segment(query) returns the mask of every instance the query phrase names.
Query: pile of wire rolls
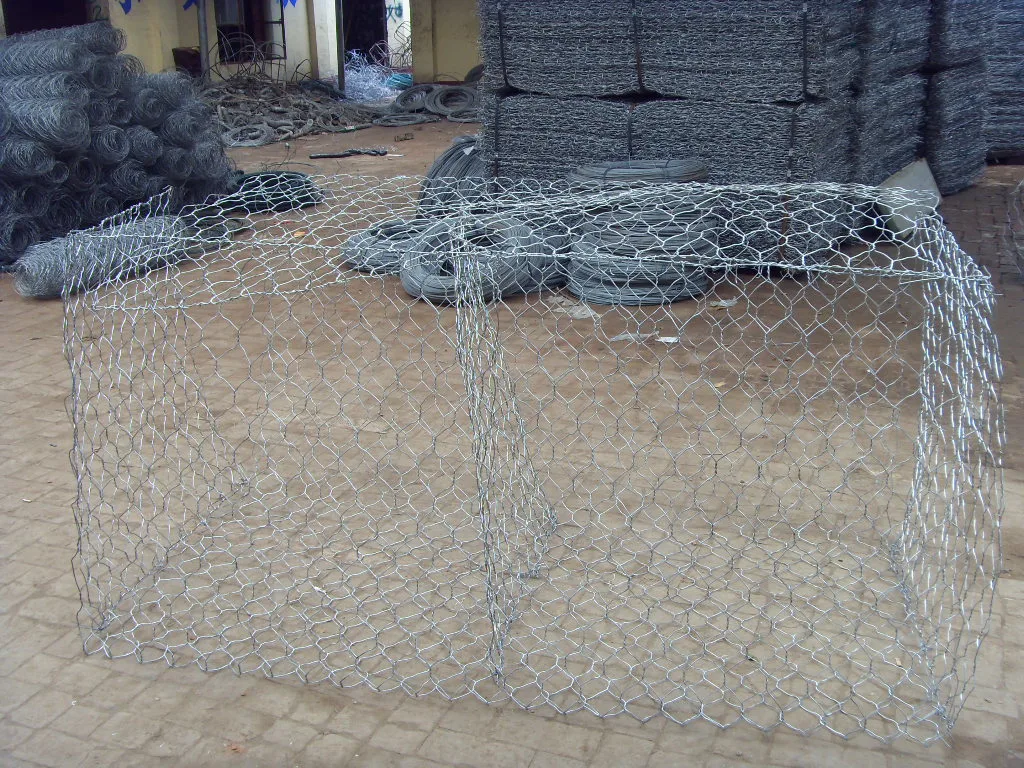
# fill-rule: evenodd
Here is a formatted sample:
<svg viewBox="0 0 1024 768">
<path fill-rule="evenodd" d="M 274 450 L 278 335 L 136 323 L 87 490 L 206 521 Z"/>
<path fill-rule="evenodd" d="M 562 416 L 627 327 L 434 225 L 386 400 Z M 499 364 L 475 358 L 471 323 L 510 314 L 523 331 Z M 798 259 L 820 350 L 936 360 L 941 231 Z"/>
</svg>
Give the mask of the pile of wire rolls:
<svg viewBox="0 0 1024 768">
<path fill-rule="evenodd" d="M 480 118 L 479 108 L 480 104 L 477 88 L 473 85 L 417 84 L 400 92 L 387 111 L 373 120 L 376 125 L 390 127 L 397 127 L 437 121 L 442 118 L 455 122 L 478 122 Z"/>
<path fill-rule="evenodd" d="M 489 300 L 557 288 L 565 283 L 564 261 L 567 251 L 567 232 L 553 220 L 546 226 L 533 226 L 493 211 L 473 213 L 473 203 L 485 200 L 492 184 L 479 155 L 476 136 L 459 136 L 428 170 L 419 199 L 417 219 L 381 222 L 347 239 L 342 258 L 347 267 L 375 275 L 398 275 L 405 290 L 411 296 L 436 303 L 455 303 L 459 297 L 459 260 L 474 264 L 484 297 Z M 505 190 L 514 201 L 520 190 Z M 520 193 L 529 194 L 528 184 Z"/>
<path fill-rule="evenodd" d="M 580 299 L 594 304 L 632 306 L 665 304 L 701 295 L 711 288 L 711 280 L 704 270 L 685 265 L 687 255 L 713 253 L 715 246 L 714 234 L 708 226 L 707 209 L 695 199 L 669 206 L 653 203 L 619 205 L 588 215 L 571 228 L 574 233 L 568 269 L 568 290 Z M 568 180 L 575 188 L 613 189 L 642 184 L 686 183 L 705 180 L 708 174 L 705 166 L 696 159 L 608 162 L 581 167 L 569 174 Z"/>
<path fill-rule="evenodd" d="M 99 222 L 170 187 L 179 206 L 198 201 L 230 189 L 233 172 L 209 109 L 198 99 L 188 77 L 174 73 L 147 75 L 138 59 L 121 54 L 125 41 L 124 33 L 104 21 L 86 25 L 13 36 L 0 41 L 0 268 L 10 268 L 29 246 Z"/>
<path fill-rule="evenodd" d="M 655 203 L 616 205 L 613 195 L 573 219 L 537 217 L 526 222 L 484 203 L 494 181 L 473 161 L 476 137 L 460 137 L 433 165 L 423 186 L 416 218 L 381 222 L 350 237 L 343 248 L 343 265 L 375 276 L 398 275 L 408 295 L 436 303 L 456 303 L 459 299 L 460 269 L 473 268 L 475 281 L 487 300 L 567 287 L 577 298 L 597 304 L 631 306 L 669 303 L 701 295 L 711 289 L 711 279 L 704 270 L 686 265 L 688 255 L 713 254 L 716 242 L 708 207 L 697 197 L 670 207 Z M 642 184 L 686 183 L 707 179 L 707 169 L 699 160 L 691 159 L 615 162 L 581 167 L 570 173 L 565 190 L 616 190 Z M 538 194 L 529 182 L 501 181 L 502 199 L 513 201 Z"/>
</svg>

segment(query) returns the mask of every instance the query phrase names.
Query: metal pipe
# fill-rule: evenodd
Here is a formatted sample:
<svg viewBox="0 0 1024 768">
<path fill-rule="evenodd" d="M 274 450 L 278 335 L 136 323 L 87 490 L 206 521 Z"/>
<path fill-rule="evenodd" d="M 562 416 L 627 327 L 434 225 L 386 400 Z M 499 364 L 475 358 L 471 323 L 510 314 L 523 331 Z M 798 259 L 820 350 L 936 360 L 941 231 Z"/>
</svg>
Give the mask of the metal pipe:
<svg viewBox="0 0 1024 768">
<path fill-rule="evenodd" d="M 338 90 L 344 93 L 345 89 L 345 48 L 344 15 L 343 0 L 335 0 L 336 12 L 336 33 L 338 70 L 337 74 L 338 80 Z"/>
<path fill-rule="evenodd" d="M 198 26 L 200 57 L 201 71 L 201 79 L 204 80 L 207 78 L 210 66 L 209 57 L 209 40 L 207 24 L 207 0 L 197 0 Z"/>
</svg>

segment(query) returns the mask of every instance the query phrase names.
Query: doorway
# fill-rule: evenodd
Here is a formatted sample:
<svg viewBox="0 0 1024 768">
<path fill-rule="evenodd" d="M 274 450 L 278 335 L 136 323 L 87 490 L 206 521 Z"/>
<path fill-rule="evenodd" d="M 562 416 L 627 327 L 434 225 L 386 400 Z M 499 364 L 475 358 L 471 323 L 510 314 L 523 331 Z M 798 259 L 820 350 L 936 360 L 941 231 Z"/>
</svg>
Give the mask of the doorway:
<svg viewBox="0 0 1024 768">
<path fill-rule="evenodd" d="M 88 22 L 88 10 L 86 0 L 17 0 L 2 0 L 2 6 L 6 31 L 8 35 L 47 29 L 80 25 Z"/>
</svg>

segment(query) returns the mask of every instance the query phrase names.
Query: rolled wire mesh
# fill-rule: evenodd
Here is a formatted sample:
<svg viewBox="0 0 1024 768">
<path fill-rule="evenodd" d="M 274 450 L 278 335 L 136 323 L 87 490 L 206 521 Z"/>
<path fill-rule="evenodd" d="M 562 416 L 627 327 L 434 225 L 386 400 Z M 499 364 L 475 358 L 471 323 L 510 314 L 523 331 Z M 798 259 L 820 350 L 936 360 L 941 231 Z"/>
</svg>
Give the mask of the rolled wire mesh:
<svg viewBox="0 0 1024 768">
<path fill-rule="evenodd" d="M 52 169 L 56 161 L 53 153 L 44 146 L 37 142 L 15 136 L 7 138 L 0 142 L 0 171 L 7 180 L 34 179 L 45 175 Z"/>
<path fill-rule="evenodd" d="M 117 126 L 108 124 L 95 127 L 91 130 L 91 136 L 89 149 L 91 156 L 95 158 L 97 162 L 107 165 L 115 165 L 123 161 L 128 157 L 130 150 L 130 145 L 127 133 Z"/>
<path fill-rule="evenodd" d="M 59 99 L 79 108 L 86 108 L 90 100 L 89 90 L 78 77 L 66 72 L 51 72 L 44 74 L 40 74 L 3 78 L 3 95 L 4 100 L 45 99 Z"/>
<path fill-rule="evenodd" d="M 189 80 L 176 72 L 147 76 L 137 58 L 118 54 L 125 36 L 105 23 L 14 36 L 0 42 L 0 111 L 0 175 L 16 188 L 27 184 L 47 188 L 22 190 L 20 214 L 41 217 L 32 230 L 46 236 L 65 234 L 55 225 L 73 221 L 88 226 L 172 186 L 178 189 L 173 201 L 183 206 L 229 190 L 233 171 L 209 108 L 199 101 Z M 74 216 L 69 209 L 69 200 L 79 207 Z M 5 261 L 18 257 L 17 253 L 4 253 Z M 4 241 L 22 243 L 22 237 Z M 52 203 L 54 216 L 47 215 Z"/>
<path fill-rule="evenodd" d="M 980 63 L 939 72 L 931 77 L 928 92 L 928 113 L 925 134 L 925 153 L 931 170 L 941 193 L 947 195 L 955 194 L 972 185 L 984 172 L 988 150 L 985 129 L 987 75 L 984 63 Z"/>
<path fill-rule="evenodd" d="M 988 99 L 986 119 L 986 137 L 992 152 L 996 154 L 1024 152 L 1024 2 L 1020 0 L 999 0 L 994 21 L 991 47 L 987 50 L 986 60 L 988 71 Z"/>
<path fill-rule="evenodd" d="M 41 30 L 17 36 L 17 41 L 28 42 L 38 42 L 47 41 L 57 43 L 71 43 L 80 44 L 93 53 L 103 56 L 112 56 L 119 53 L 125 47 L 126 37 L 124 31 L 111 25 L 107 20 L 70 27 L 64 27 L 46 30 Z"/>
<path fill-rule="evenodd" d="M 7 101 L 6 105 L 10 116 L 12 128 L 27 138 L 40 143 L 55 151 L 76 152 L 83 150 L 88 146 L 90 138 L 90 123 L 85 111 L 58 98 L 47 99 L 38 98 L 21 100 Z"/>
<path fill-rule="evenodd" d="M 127 213 L 124 226 L 157 227 L 147 239 L 109 227 L 72 235 L 70 263 L 95 263 L 88 254 L 108 253 L 121 270 L 66 302 L 66 349 L 71 368 L 79 545 L 74 565 L 83 603 L 79 618 L 86 651 L 150 661 L 460 698 L 572 712 L 732 724 L 930 742 L 947 738 L 969 693 L 998 575 L 1002 430 L 992 282 L 912 192 L 834 185 L 731 187 L 671 183 L 596 190 L 497 180 L 430 221 L 445 234 L 455 301 L 430 303 L 408 296 L 399 277 L 360 272 L 346 262 L 346 244 L 386 222 L 417 220 L 423 179 L 315 178 L 322 204 L 254 218 L 251 230 L 173 267 L 127 277 L 175 258 L 177 224 Z M 559 290 L 500 298 L 497 282 L 536 253 L 532 242 L 475 233 L 516 221 L 535 235 L 563 222 L 587 222 L 595 210 L 674 221 L 678 229 L 650 254 L 708 280 L 704 293 L 684 302 L 645 307 L 588 305 Z M 793 232 L 816 233 L 834 247 L 806 259 L 771 241 Z M 885 234 L 885 212 L 900 211 L 913 222 L 907 240 Z M 746 249 L 713 246 L 729 230 L 746 239 Z M 799 281 L 779 276 L 796 261 L 806 268 Z M 614 256 L 569 256 L 597 268 Z M 416 266 L 423 254 L 412 248 L 399 267 Z"/>
<path fill-rule="evenodd" d="M 140 125 L 134 125 L 127 128 L 125 132 L 129 143 L 129 156 L 147 166 L 155 164 L 163 152 L 163 146 L 158 136 L 149 129 Z"/>
<path fill-rule="evenodd" d="M 84 74 L 95 63 L 96 57 L 85 46 L 54 39 L 36 41 L 17 36 L 0 41 L 0 76 L 22 76 L 53 72 L 66 72 L 78 75 Z"/>
</svg>

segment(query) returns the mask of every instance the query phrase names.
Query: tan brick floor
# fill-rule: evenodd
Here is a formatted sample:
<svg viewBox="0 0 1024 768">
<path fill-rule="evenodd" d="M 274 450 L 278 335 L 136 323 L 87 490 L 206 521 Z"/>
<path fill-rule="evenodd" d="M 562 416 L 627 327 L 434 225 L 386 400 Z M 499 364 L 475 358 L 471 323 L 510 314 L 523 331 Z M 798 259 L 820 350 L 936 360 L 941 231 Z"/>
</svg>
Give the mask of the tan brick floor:
<svg viewBox="0 0 1024 768">
<path fill-rule="evenodd" d="M 705 768 L 743 766 L 914 768 L 940 765 L 961 768 L 1024 768 L 1024 440 L 1024 404 L 1020 363 L 1024 344 L 1024 288 L 999 246 L 1006 192 L 1024 173 L 1024 166 L 992 168 L 984 183 L 946 202 L 945 214 L 966 248 L 995 273 L 1001 293 L 999 322 L 1007 377 L 1004 386 L 1010 440 L 1006 474 L 1007 511 L 1004 523 L 1005 573 L 1000 585 L 992 631 L 980 659 L 975 689 L 949 746 L 927 748 L 901 743 L 887 748 L 869 739 L 801 738 L 785 732 L 767 736 L 747 726 L 721 731 L 702 723 L 682 728 L 658 719 L 642 725 L 630 719 L 601 720 L 585 714 L 564 717 L 468 702 L 456 703 L 270 680 L 83 656 L 75 621 L 79 597 L 70 564 L 76 537 L 70 507 L 73 485 L 68 462 L 70 431 L 63 405 L 69 377 L 61 352 L 61 312 L 58 304 L 26 302 L 15 295 L 7 278 L 0 280 L 0 632 L 0 766 L 361 766 L 471 765 L 486 768 L 568 766 L 633 766 Z M 417 148 L 401 163 L 404 171 L 420 167 L 447 142 L 448 134 L 439 131 L 418 133 Z M 278 159 L 281 147 L 265 150 L 265 158 Z M 251 150 L 243 156 L 250 162 L 262 156 Z"/>
</svg>

